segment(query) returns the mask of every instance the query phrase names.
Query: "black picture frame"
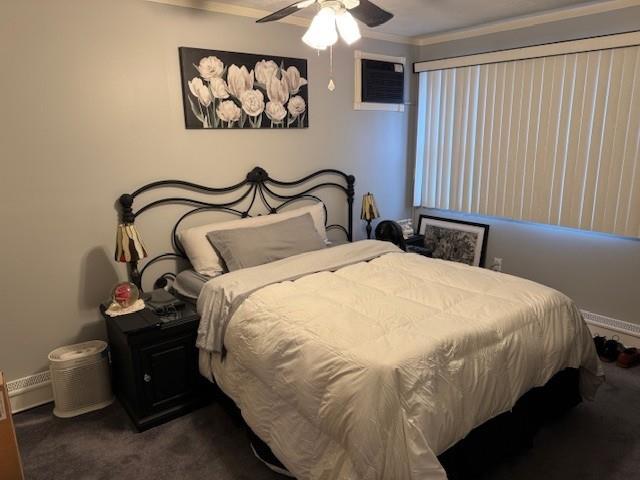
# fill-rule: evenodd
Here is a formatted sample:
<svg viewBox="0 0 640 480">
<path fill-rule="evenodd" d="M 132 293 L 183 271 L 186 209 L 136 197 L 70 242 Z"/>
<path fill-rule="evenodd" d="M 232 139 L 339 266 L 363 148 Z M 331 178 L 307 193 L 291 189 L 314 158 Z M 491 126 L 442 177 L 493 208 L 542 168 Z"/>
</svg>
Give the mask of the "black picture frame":
<svg viewBox="0 0 640 480">
<path fill-rule="evenodd" d="M 419 218 L 417 234 L 423 237 L 423 251 L 429 256 L 481 267 L 485 266 L 487 246 L 490 226 L 485 224 L 429 215 L 421 214 Z M 473 258 L 470 257 L 470 249 L 473 244 Z M 452 246 L 452 241 L 458 243 Z M 430 236 L 428 229 L 432 232 Z"/>
<path fill-rule="evenodd" d="M 301 129 L 309 127 L 308 79 L 307 59 L 184 47 L 179 47 L 179 55 L 185 124 L 186 129 Z"/>
</svg>

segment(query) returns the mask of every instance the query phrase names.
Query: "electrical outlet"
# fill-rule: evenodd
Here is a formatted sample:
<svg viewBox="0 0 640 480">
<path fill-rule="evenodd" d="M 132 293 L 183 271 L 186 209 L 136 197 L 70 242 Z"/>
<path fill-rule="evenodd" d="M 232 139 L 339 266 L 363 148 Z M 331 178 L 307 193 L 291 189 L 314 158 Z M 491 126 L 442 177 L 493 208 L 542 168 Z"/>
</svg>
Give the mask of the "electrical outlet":
<svg viewBox="0 0 640 480">
<path fill-rule="evenodd" d="M 492 267 L 491 265 L 491 269 L 498 272 L 502 272 L 502 267 L 503 259 L 499 257 L 494 257 Z"/>
</svg>

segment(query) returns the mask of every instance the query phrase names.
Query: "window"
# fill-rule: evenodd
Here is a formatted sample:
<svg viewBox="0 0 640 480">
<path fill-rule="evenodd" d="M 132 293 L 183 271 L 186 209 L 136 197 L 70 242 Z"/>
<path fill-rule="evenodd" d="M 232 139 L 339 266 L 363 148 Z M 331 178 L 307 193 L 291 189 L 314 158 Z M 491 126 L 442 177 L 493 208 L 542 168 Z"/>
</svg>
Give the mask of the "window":
<svg viewBox="0 0 640 480">
<path fill-rule="evenodd" d="M 483 57 L 482 63 L 443 68 L 443 61 L 416 63 L 416 70 L 437 64 L 441 69 L 421 72 L 419 80 L 418 134 L 414 199 L 415 206 L 446 209 L 640 237 L 640 55 L 636 32 L 635 45 L 571 53 L 564 53 L 490 63 L 489 54 L 468 57 Z M 525 58 L 528 49 L 513 50 Z M 459 65 L 461 59 L 451 59 Z"/>
</svg>

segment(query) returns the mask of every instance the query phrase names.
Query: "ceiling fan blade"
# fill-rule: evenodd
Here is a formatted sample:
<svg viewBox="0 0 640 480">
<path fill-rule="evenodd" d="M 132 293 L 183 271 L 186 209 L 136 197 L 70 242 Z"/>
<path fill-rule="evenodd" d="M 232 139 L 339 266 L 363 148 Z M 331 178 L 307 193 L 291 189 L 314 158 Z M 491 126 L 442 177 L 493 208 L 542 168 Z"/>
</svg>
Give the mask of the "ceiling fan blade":
<svg viewBox="0 0 640 480">
<path fill-rule="evenodd" d="M 309 2 L 309 0 L 302 0 L 294 3 L 267 16 L 257 20 L 256 23 L 263 23 L 277 21 L 297 12 L 303 8 L 305 8 L 311 4 L 315 3 L 315 1 Z"/>
<path fill-rule="evenodd" d="M 371 2 L 367 0 L 360 0 L 359 5 L 349 11 L 354 17 L 362 22 L 369 27 L 373 28 L 383 24 L 392 19 L 394 15 L 384 10 Z"/>
</svg>

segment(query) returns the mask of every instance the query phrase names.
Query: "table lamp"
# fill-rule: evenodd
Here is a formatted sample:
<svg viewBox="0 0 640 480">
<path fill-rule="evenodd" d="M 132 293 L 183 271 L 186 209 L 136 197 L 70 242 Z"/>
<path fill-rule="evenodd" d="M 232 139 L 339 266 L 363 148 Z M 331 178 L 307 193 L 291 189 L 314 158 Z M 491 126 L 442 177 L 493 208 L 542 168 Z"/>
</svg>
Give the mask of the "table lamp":
<svg viewBox="0 0 640 480">
<path fill-rule="evenodd" d="M 367 239 L 371 239 L 371 233 L 372 229 L 371 224 L 372 220 L 379 218 L 379 212 L 376 205 L 374 195 L 369 192 L 363 195 L 361 215 L 361 219 L 366 221 L 367 223 L 366 229 L 367 233 Z"/>
<path fill-rule="evenodd" d="M 148 255 L 143 243 L 137 230 L 133 223 L 122 223 L 118 225 L 117 230 L 115 256 L 115 261 L 123 263 L 127 263 L 129 267 L 131 281 L 136 285 L 142 293 L 141 277 L 137 267 L 137 263 Z"/>
</svg>

